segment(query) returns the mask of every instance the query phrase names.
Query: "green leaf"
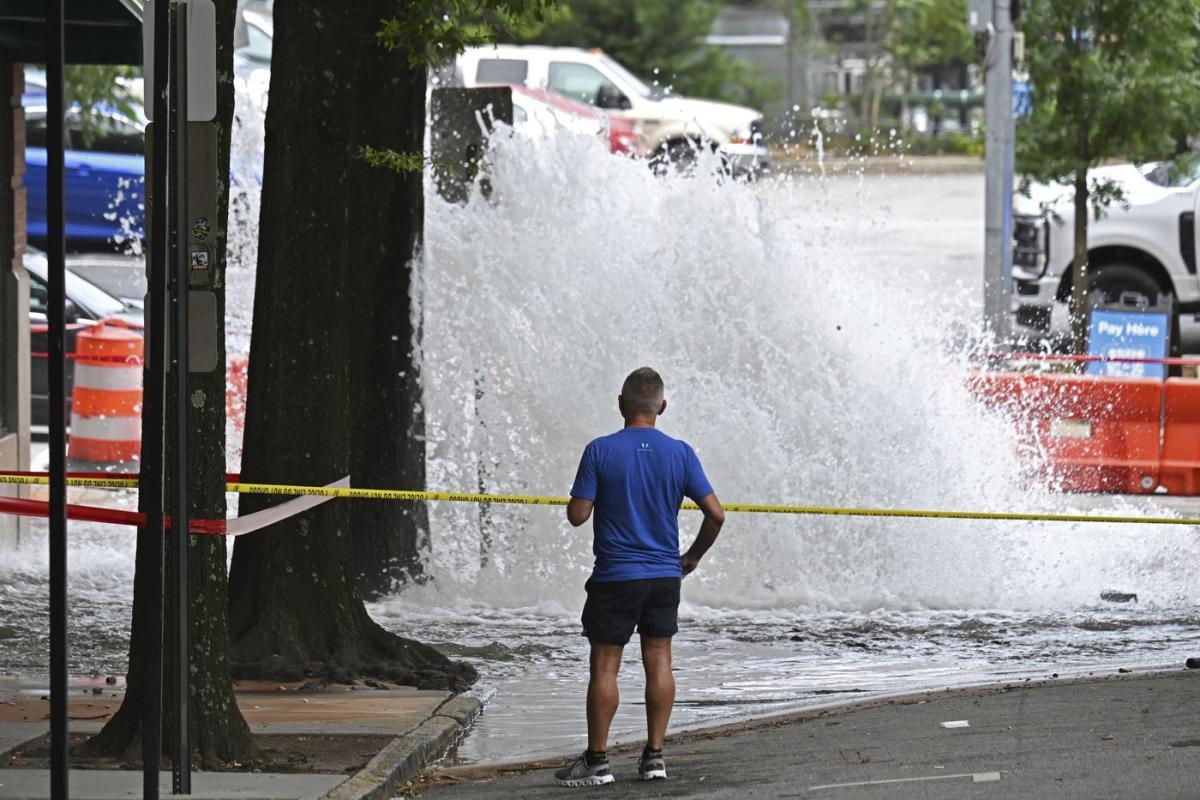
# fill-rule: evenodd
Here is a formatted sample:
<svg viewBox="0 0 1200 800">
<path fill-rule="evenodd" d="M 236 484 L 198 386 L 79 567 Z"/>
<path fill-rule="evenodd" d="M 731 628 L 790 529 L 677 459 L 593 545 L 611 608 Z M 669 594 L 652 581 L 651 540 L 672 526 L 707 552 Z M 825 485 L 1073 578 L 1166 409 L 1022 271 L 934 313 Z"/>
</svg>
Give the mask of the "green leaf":
<svg viewBox="0 0 1200 800">
<path fill-rule="evenodd" d="M 129 89 L 131 80 L 141 77 L 141 70 L 137 67 L 97 65 L 67 65 L 64 74 L 64 94 L 68 106 L 75 106 L 80 125 L 80 132 L 85 144 L 90 146 L 96 137 L 102 133 L 105 122 L 105 112 L 116 112 L 132 119 L 138 119 L 138 100 Z"/>
<path fill-rule="evenodd" d="M 555 17 L 555 0 L 414 0 L 400 4 L 397 14 L 392 18 L 381 20 L 381 27 L 376 35 L 383 47 L 404 53 L 411 67 L 433 67 L 445 63 L 467 47 L 492 43 L 504 36 L 518 37 L 537 30 L 544 21 Z"/>
</svg>

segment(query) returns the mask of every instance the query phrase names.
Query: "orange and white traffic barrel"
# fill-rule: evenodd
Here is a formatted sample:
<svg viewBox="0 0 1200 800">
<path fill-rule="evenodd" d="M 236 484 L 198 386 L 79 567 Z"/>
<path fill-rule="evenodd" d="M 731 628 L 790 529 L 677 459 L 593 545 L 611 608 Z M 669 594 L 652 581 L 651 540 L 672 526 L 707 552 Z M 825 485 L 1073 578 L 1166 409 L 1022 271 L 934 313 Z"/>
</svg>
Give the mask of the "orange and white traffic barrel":
<svg viewBox="0 0 1200 800">
<path fill-rule="evenodd" d="M 143 397 L 142 376 L 144 349 L 143 335 L 135 331 L 101 322 L 88 331 L 82 331 L 77 335 L 68 458 L 75 460 L 104 463 L 128 462 L 140 456 L 141 412 Z"/>
</svg>

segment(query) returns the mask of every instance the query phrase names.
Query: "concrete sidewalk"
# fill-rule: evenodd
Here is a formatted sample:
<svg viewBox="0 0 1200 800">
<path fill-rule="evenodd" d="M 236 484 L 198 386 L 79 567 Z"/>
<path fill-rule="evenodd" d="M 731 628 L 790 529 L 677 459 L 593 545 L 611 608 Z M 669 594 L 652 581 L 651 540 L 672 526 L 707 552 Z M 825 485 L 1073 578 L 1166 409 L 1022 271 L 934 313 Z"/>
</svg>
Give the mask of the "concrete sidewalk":
<svg viewBox="0 0 1200 800">
<path fill-rule="evenodd" d="M 346 780 L 346 775 L 210 773 L 193 773 L 192 794 L 187 796 L 198 800 L 280 798 L 303 800 L 318 800 Z M 143 797 L 141 772 L 71 770 L 69 787 L 71 797 L 92 800 L 120 800 Z M 49 798 L 49 778 L 48 770 L 0 770 L 0 798 Z M 164 798 L 171 797 L 171 772 L 162 772 L 160 776 L 160 795 Z"/>
<path fill-rule="evenodd" d="M 665 749 L 669 780 L 640 782 L 635 778 L 638 747 L 609 750 L 616 784 L 591 790 L 565 789 L 555 786 L 551 768 L 563 763 L 562 758 L 506 767 L 450 769 L 434 773 L 416 787 L 423 797 L 501 800 L 592 793 L 606 797 L 783 798 L 809 797 L 848 800 L 875 798 L 926 800 L 979 797 L 1006 798 L 1190 798 L 1200 798 L 1200 670 L 1067 681 L 1043 681 L 911 695 L 673 736 Z"/>
<path fill-rule="evenodd" d="M 277 798 L 347 800 L 392 797 L 393 790 L 415 777 L 431 760 L 441 755 L 465 733 L 482 707 L 475 698 L 453 697 L 447 692 L 407 688 L 377 689 L 332 685 L 315 692 L 300 691 L 297 684 L 240 685 L 236 696 L 242 713 L 254 734 L 281 734 L 382 737 L 379 751 L 358 773 L 313 773 L 193 772 L 193 798 Z M 13 748 L 49 733 L 47 693 L 32 682 L 0 677 L 0 798 L 49 798 L 48 770 L 4 768 L 11 762 L 7 754 Z M 69 710 L 71 734 L 97 732 L 120 704 L 122 692 L 100 678 L 73 681 Z M 143 794 L 141 771 L 77 770 L 71 772 L 71 797 L 81 800 L 139 797 Z M 165 772 L 161 784 L 169 795 L 171 773 Z"/>
</svg>

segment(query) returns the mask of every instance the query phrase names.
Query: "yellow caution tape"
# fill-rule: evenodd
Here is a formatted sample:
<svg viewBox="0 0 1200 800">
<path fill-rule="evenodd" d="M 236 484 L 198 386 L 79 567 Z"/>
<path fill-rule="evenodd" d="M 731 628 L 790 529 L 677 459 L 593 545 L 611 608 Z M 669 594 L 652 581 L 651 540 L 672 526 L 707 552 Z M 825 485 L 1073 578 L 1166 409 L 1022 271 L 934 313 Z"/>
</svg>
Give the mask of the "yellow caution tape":
<svg viewBox="0 0 1200 800">
<path fill-rule="evenodd" d="M 67 478 L 66 482 L 68 486 L 121 489 L 126 488 L 137 488 L 139 481 L 135 478 Z M 40 476 L 0 474 L 0 484 L 49 485 L 49 477 L 45 475 Z"/>
<path fill-rule="evenodd" d="M 1004 521 L 1164 525 L 1200 525 L 1200 518 L 1147 517 L 1107 515 L 988 512 L 941 510 L 895 509 L 747 504 L 727 504 L 722 506 L 726 512 L 823 516 Z M 341 498 L 404 501 L 449 502 L 553 506 L 566 506 L 570 498 L 496 494 L 377 489 L 324 486 L 301 486 L 235 482 L 226 483 L 226 490 L 231 493 L 297 496 L 308 495 Z M 137 488 L 138 480 L 130 478 L 89 478 L 67 478 L 67 485 L 103 488 Z M 48 484 L 48 476 L 20 476 L 0 474 L 0 484 Z M 684 510 L 699 510 L 694 503 L 688 502 L 680 506 Z"/>
<path fill-rule="evenodd" d="M 542 497 L 518 495 L 485 494 L 450 492 L 420 491 L 310 486 L 297 486 L 250 483 L 227 483 L 226 491 L 245 494 L 294 495 L 313 495 L 342 498 L 409 501 L 434 501 L 480 503 L 561 506 L 566 506 L 570 498 Z"/>
</svg>

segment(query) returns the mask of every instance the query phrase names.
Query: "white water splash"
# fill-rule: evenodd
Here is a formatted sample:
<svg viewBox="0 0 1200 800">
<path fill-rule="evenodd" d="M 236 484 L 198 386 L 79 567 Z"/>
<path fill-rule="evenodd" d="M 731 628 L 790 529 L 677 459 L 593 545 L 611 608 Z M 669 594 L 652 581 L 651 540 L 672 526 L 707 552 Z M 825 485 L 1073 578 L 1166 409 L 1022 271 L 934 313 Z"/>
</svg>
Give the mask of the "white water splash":
<svg viewBox="0 0 1200 800">
<path fill-rule="evenodd" d="M 265 132 L 265 123 L 270 73 L 262 67 L 246 64 L 240 66 L 235 78 L 235 106 L 231 137 L 231 174 L 227 233 L 226 310 L 227 356 L 232 366 L 230 379 L 239 379 L 245 374 L 240 365 L 249 353 L 257 263 Z M 245 398 L 244 385 L 236 387 L 230 396 L 226 429 L 227 443 L 227 469 L 235 472 L 240 471 Z"/>
<path fill-rule="evenodd" d="M 962 384 L 970 364 L 945 342 L 946 332 L 972 326 L 971 305 L 951 290 L 933 296 L 908 280 L 923 264 L 863 246 L 889 224 L 852 207 L 830 208 L 820 181 L 741 184 L 700 176 L 657 179 L 641 164 L 612 157 L 594 140 L 563 135 L 540 145 L 501 136 L 493 146 L 490 201 L 477 196 L 464 208 L 428 199 L 423 290 L 425 397 L 430 487 L 565 496 L 585 443 L 620 426 L 614 401 L 624 374 L 645 363 L 661 370 L 670 404 L 660 426 L 695 445 L 721 498 L 730 502 L 995 510 L 1066 509 L 1073 500 L 1026 486 L 1006 423 L 981 411 Z M 717 547 L 687 590 L 690 602 L 716 607 L 908 608 L 1063 607 L 1092 602 L 1109 585 L 1139 585 L 1168 605 L 1184 597 L 1197 546 L 1177 530 L 1136 531 L 1090 526 L 732 515 Z M 438 603 L 451 596 L 500 606 L 579 602 L 580 586 L 590 569 L 590 526 L 573 531 L 559 509 L 441 504 L 431 510 L 433 588 L 412 593 Z M 681 539 L 690 542 L 699 518 L 681 514 Z"/>
</svg>

